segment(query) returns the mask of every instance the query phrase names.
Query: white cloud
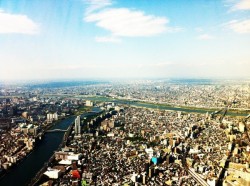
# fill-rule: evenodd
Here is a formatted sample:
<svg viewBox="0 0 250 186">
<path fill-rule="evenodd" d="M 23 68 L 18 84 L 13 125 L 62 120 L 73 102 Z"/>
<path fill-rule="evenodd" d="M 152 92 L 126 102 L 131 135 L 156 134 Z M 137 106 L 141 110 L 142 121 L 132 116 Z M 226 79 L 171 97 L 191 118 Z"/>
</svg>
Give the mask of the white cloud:
<svg viewBox="0 0 250 186">
<path fill-rule="evenodd" d="M 104 8 L 108 6 L 112 5 L 112 0 L 87 0 L 85 1 L 88 6 L 86 10 L 86 14 L 89 14 L 93 12 Z"/>
<path fill-rule="evenodd" d="M 162 33 L 166 31 L 174 32 L 180 29 L 167 27 L 168 20 L 164 17 L 158 17 L 151 15 L 146 15 L 141 11 L 132 10 L 125 8 L 114 8 L 112 9 L 107 9 L 100 12 L 88 15 L 83 19 L 87 22 L 96 22 L 96 25 L 111 32 L 115 36 L 131 37 L 142 36 L 149 36 L 156 35 Z"/>
<path fill-rule="evenodd" d="M 122 41 L 119 39 L 119 38 L 111 36 L 106 36 L 108 37 L 97 37 L 94 39 L 98 42 L 105 42 L 118 43 Z"/>
<path fill-rule="evenodd" d="M 238 21 L 240 20 L 235 20 L 231 21 L 228 23 L 224 24 L 226 27 L 232 30 L 237 33 L 241 34 L 245 34 L 250 33 L 250 19 L 246 19 L 248 20 Z"/>
<path fill-rule="evenodd" d="M 235 4 L 232 8 L 232 10 L 236 11 L 237 10 L 250 10 L 250 0 L 240 0 L 239 2 Z"/>
<path fill-rule="evenodd" d="M 214 39 L 214 36 L 207 34 L 202 34 L 198 36 L 197 39 L 202 40 L 209 40 Z"/>
<path fill-rule="evenodd" d="M 0 34 L 11 33 L 31 34 L 35 34 L 39 32 L 39 26 L 25 15 L 13 14 L 6 13 L 0 10 Z"/>
<path fill-rule="evenodd" d="M 169 21 L 166 17 L 162 17 L 151 15 L 147 15 L 142 11 L 126 8 L 106 8 L 113 5 L 113 0 L 84 0 L 87 6 L 84 18 L 84 21 L 89 22 L 93 22 L 97 26 L 106 30 L 110 32 L 109 36 L 98 36 L 94 39 L 98 42 L 111 42 L 116 43 L 121 42 L 121 37 L 142 37 L 151 36 L 159 34 L 166 32 L 174 32 L 181 31 L 182 28 L 175 27 L 171 27 L 167 26 Z"/>
</svg>

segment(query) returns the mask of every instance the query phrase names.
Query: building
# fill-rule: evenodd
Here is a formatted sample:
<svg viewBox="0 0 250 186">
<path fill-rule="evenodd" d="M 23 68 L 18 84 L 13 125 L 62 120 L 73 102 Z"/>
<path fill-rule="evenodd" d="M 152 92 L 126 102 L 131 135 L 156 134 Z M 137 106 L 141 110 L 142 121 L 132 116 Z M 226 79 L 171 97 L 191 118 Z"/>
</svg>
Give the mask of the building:
<svg viewBox="0 0 250 186">
<path fill-rule="evenodd" d="M 47 121 L 50 122 L 54 121 L 55 119 L 55 121 L 58 120 L 58 116 L 57 112 L 53 113 L 48 113 L 47 116 Z"/>
<path fill-rule="evenodd" d="M 245 132 L 245 126 L 243 122 L 240 122 L 239 125 L 239 131 L 243 133 Z"/>
<path fill-rule="evenodd" d="M 29 115 L 28 112 L 22 112 L 22 117 L 23 117 L 27 119 Z"/>
<path fill-rule="evenodd" d="M 114 125 L 114 120 L 112 119 L 106 119 L 102 121 L 101 124 L 102 127 L 105 128 L 109 127 L 110 128 L 114 128 L 115 124 Z"/>
<path fill-rule="evenodd" d="M 46 172 L 44 174 L 50 178 L 54 179 L 58 179 L 61 173 L 61 171 L 60 170 L 48 168 Z"/>
<path fill-rule="evenodd" d="M 38 133 L 39 127 L 35 125 L 32 124 L 26 125 L 26 123 L 21 123 L 20 126 L 20 130 L 25 134 L 30 134 L 34 136 L 36 136 Z"/>
<path fill-rule="evenodd" d="M 93 102 L 89 100 L 86 100 L 86 106 L 93 106 Z"/>
<path fill-rule="evenodd" d="M 81 134 L 81 129 L 80 120 L 80 116 L 77 116 L 75 120 L 75 134 L 77 135 Z"/>
</svg>

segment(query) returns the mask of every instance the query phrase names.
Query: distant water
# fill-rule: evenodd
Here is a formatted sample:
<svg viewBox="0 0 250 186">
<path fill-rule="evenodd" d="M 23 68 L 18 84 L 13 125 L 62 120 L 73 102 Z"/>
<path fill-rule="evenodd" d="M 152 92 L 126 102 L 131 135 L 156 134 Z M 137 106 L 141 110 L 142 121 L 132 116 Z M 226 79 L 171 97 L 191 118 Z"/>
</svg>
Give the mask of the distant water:
<svg viewBox="0 0 250 186">
<path fill-rule="evenodd" d="M 79 86 L 94 85 L 96 84 L 107 83 L 103 81 L 54 81 L 52 82 L 48 82 L 38 83 L 28 84 L 27 87 L 30 88 L 61 88 L 74 87 Z"/>
<path fill-rule="evenodd" d="M 180 111 L 185 112 L 205 113 L 211 113 L 211 110 L 201 109 L 194 109 L 182 108 L 173 106 L 161 105 L 159 103 L 159 105 L 151 103 L 147 103 L 137 102 L 126 100 L 122 100 L 105 97 L 86 97 L 86 99 L 94 101 L 112 102 L 120 104 L 124 104 L 133 106 L 149 108 L 155 109 L 166 110 Z M 230 112 L 230 109 L 227 113 L 227 115 L 238 116 L 246 116 L 249 114 L 243 114 Z"/>
</svg>

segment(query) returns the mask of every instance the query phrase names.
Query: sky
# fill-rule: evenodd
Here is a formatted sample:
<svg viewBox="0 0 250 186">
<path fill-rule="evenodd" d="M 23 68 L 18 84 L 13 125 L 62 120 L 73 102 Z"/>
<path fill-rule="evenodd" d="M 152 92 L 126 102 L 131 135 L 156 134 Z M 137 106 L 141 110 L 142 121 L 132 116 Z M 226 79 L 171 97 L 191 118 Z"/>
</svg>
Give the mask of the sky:
<svg viewBox="0 0 250 186">
<path fill-rule="evenodd" d="M 250 0 L 142 0 L 17 0 L 0 0 L 0 80 L 31 80 L 64 79 L 141 78 L 250 78 Z"/>
</svg>

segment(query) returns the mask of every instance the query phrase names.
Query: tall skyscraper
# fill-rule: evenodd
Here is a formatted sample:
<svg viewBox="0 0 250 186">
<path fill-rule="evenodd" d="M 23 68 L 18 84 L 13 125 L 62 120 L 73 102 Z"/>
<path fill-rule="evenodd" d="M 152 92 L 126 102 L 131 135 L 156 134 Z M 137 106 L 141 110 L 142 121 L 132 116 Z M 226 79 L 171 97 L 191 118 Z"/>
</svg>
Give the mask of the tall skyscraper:
<svg viewBox="0 0 250 186">
<path fill-rule="evenodd" d="M 77 116 L 75 120 L 75 134 L 77 135 L 81 134 L 81 129 L 80 120 L 80 116 Z"/>
</svg>

